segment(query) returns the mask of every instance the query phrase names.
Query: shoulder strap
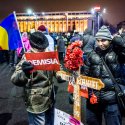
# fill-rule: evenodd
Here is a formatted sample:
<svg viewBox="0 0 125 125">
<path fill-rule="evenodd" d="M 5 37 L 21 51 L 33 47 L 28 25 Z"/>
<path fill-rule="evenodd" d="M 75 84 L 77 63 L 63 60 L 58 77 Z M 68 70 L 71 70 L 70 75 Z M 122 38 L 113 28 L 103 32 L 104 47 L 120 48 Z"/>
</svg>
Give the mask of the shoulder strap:
<svg viewBox="0 0 125 125">
<path fill-rule="evenodd" d="M 109 68 L 102 57 L 101 56 L 102 61 L 105 66 L 105 67 L 109 74 L 113 82 L 116 83 L 116 81 L 114 77 Z"/>
<path fill-rule="evenodd" d="M 108 71 L 109 75 L 112 80 L 113 81 L 116 92 L 120 92 L 121 91 L 119 86 L 114 77 L 109 68 L 102 57 L 101 58 L 102 60 L 104 65 L 105 65 L 106 70 Z"/>
</svg>

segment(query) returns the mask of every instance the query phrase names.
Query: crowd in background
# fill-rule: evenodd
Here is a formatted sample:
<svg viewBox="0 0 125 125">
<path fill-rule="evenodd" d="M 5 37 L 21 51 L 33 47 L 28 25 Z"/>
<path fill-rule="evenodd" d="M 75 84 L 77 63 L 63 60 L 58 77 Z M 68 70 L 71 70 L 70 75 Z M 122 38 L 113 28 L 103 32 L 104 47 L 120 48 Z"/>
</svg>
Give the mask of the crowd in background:
<svg viewBox="0 0 125 125">
<path fill-rule="evenodd" d="M 19 48 L 15 50 L 4 51 L 0 50 L 0 63 L 7 62 L 8 64 L 15 72 L 14 73 L 11 80 L 15 85 L 18 84 L 23 83 L 28 95 L 27 101 L 29 120 L 32 125 L 34 117 L 42 123 L 43 119 L 49 121 L 48 125 L 53 125 L 49 122 L 51 117 L 47 117 L 52 113 L 47 113 L 49 108 L 48 109 L 49 105 L 53 102 L 46 100 L 48 97 L 47 95 L 43 102 L 41 99 L 40 101 L 42 93 L 44 89 L 47 94 L 49 90 L 53 91 L 52 86 L 53 82 L 51 81 L 51 85 L 48 81 L 53 75 L 53 73 L 48 71 L 48 73 L 43 71 L 28 72 L 33 69 L 33 65 L 25 60 L 22 64 L 21 68 L 17 63 L 19 62 L 25 52 L 31 51 L 32 52 L 41 52 L 53 51 L 57 51 L 58 53 L 60 63 L 63 65 L 67 46 L 73 42 L 78 41 L 82 41 L 82 46 L 81 48 L 84 52 L 83 57 L 84 65 L 81 69 L 81 73 L 88 76 L 95 78 L 100 78 L 105 85 L 105 88 L 99 91 L 91 89 L 89 89 L 89 98 L 87 101 L 86 114 L 86 118 L 88 125 L 102 125 L 102 114 L 104 114 L 105 122 L 106 120 L 106 125 L 122 125 L 122 118 L 115 95 L 115 91 L 113 86 L 114 84 L 109 74 L 104 65 L 103 60 L 106 62 L 109 68 L 112 72 L 118 84 L 124 84 L 125 78 L 125 33 L 123 28 L 120 28 L 115 34 L 111 34 L 110 28 L 106 26 L 102 26 L 99 30 L 95 35 L 92 34 L 92 30 L 88 28 L 81 34 L 75 31 L 71 32 L 63 33 L 49 33 L 47 29 L 44 25 L 40 25 L 37 31 L 29 33 L 23 32 L 22 37 L 23 47 Z M 34 102 L 32 98 L 32 94 L 28 91 L 32 89 L 34 95 L 33 99 L 37 95 L 35 90 L 39 90 L 38 93 L 40 99 L 36 99 Z M 40 86 L 43 84 L 41 75 L 46 77 L 46 83 L 48 87 L 46 92 L 45 86 Z M 38 80 L 33 84 L 32 77 L 41 78 L 40 81 Z M 42 107 L 36 108 L 36 102 L 39 101 L 40 106 L 45 105 Z M 29 105 L 28 101 L 33 101 L 32 107 Z M 54 95 L 49 96 L 52 100 L 54 100 Z M 18 66 L 19 66 L 21 72 L 18 72 Z M 93 101 L 90 100 L 96 97 L 97 98 Z M 44 102 L 49 102 L 47 106 L 46 105 Z M 21 75 L 27 79 L 22 79 Z M 112 96 L 110 97 L 105 95 L 107 94 Z M 43 113 L 45 113 L 45 118 L 43 117 Z M 33 74 L 31 78 L 31 74 Z M 48 94 L 52 94 L 51 92 Z M 46 116 L 46 112 L 48 115 Z M 38 116 L 39 118 L 35 117 Z M 16 65 L 17 66 L 15 70 Z"/>
<path fill-rule="evenodd" d="M 87 43 L 87 42 L 90 34 L 91 37 L 95 35 L 92 34 L 92 30 L 88 28 L 89 29 L 86 29 L 83 33 L 75 32 L 75 30 L 70 32 L 63 32 L 59 33 L 53 32 L 54 33 L 49 33 L 47 29 L 44 25 L 41 25 L 38 29 L 38 30 L 43 32 L 47 38 L 49 42 L 48 52 L 49 51 L 58 51 L 59 58 L 60 62 L 64 62 L 63 61 L 65 54 L 66 49 L 68 45 L 77 40 L 81 40 L 82 42 L 84 39 L 84 45 L 89 43 Z M 17 48 L 17 50 L 0 50 L 0 63 L 6 62 L 11 67 L 12 67 L 13 70 L 14 68 L 21 58 L 21 57 L 23 54 L 25 52 L 30 50 L 29 37 L 28 39 L 29 34 L 30 34 L 36 30 L 31 29 L 31 32 L 25 32 L 21 33 L 22 37 L 22 41 L 24 46 L 23 48 L 21 47 L 22 48 Z M 123 34 L 124 36 L 124 30 L 125 29 L 121 28 L 114 34 L 112 35 L 119 34 Z M 93 43 L 90 44 L 85 47 L 90 48 L 91 48 Z M 110 30 L 110 27 L 109 28 Z"/>
<path fill-rule="evenodd" d="M 64 33 L 49 33 L 46 27 L 42 25 L 38 28 L 38 31 L 41 31 L 47 38 L 49 42 L 48 52 L 49 51 L 53 51 L 57 50 L 59 53 L 59 60 L 62 61 L 64 57 L 67 46 L 72 42 L 78 39 L 79 41 L 81 36 L 82 38 L 82 35 L 79 35 L 78 32 Z M 21 34 L 22 36 L 23 47 L 19 48 L 16 49 L 18 50 L 0 50 L 0 63 L 6 62 L 11 67 L 12 67 L 13 70 L 14 68 L 21 58 L 21 56 L 22 56 L 24 52 L 26 52 L 30 50 L 29 38 L 28 38 L 31 33 L 35 31 L 33 30 L 32 29 L 30 33 L 24 32 Z"/>
</svg>

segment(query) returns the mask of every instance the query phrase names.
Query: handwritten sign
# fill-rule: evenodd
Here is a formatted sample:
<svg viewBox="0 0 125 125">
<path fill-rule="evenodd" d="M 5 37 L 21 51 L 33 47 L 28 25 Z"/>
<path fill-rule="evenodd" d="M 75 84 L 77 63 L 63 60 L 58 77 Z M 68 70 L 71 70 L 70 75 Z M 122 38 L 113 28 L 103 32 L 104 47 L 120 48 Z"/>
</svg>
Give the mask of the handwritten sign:
<svg viewBox="0 0 125 125">
<path fill-rule="evenodd" d="M 54 125 L 83 125 L 83 123 L 82 123 L 76 119 L 72 116 L 58 109 L 55 109 L 54 121 Z"/>
<path fill-rule="evenodd" d="M 104 88 L 104 84 L 103 83 L 100 79 L 86 76 L 81 75 L 77 77 L 76 81 L 78 85 L 82 85 L 93 89 L 100 90 L 102 88 Z M 72 78 L 71 74 L 64 71 L 59 71 L 58 70 L 57 75 L 61 76 L 61 78 L 67 81 L 71 81 L 72 79 Z"/>
<path fill-rule="evenodd" d="M 72 74 L 70 73 L 68 73 L 64 71 L 57 71 L 56 74 L 60 76 L 61 76 L 61 78 L 67 81 L 72 81 Z"/>
<path fill-rule="evenodd" d="M 88 87 L 91 88 L 98 90 L 101 90 L 99 89 L 104 88 L 104 83 L 99 79 L 86 76 L 79 75 L 81 76 L 77 77 L 77 84 L 79 85 L 83 85 Z"/>
<path fill-rule="evenodd" d="M 76 77 L 77 76 L 73 77 L 71 76 L 73 75 L 64 71 L 58 71 L 57 74 L 58 75 L 62 77 L 62 79 L 66 80 L 67 81 L 72 81 L 74 84 L 73 96 L 74 100 L 74 111 L 73 109 L 74 118 L 75 118 L 80 121 L 81 119 L 81 104 L 80 85 L 84 87 L 84 88 L 88 87 L 93 89 L 100 90 L 102 88 L 104 88 L 104 86 L 103 82 L 99 79 L 86 76 L 80 75 L 80 74 Z"/>
</svg>

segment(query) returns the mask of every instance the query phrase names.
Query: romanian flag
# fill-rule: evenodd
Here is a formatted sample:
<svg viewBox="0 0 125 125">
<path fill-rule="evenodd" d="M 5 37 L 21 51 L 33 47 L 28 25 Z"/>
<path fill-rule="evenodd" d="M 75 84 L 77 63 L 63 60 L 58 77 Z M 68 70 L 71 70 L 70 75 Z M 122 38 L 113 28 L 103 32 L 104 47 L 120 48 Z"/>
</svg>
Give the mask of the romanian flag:
<svg viewBox="0 0 125 125">
<path fill-rule="evenodd" d="M 16 18 L 15 13 L 13 13 L 11 14 L 3 20 L 0 24 L 0 50 L 14 50 L 18 48 L 18 47 L 22 47 L 21 35 L 19 30 Z"/>
</svg>

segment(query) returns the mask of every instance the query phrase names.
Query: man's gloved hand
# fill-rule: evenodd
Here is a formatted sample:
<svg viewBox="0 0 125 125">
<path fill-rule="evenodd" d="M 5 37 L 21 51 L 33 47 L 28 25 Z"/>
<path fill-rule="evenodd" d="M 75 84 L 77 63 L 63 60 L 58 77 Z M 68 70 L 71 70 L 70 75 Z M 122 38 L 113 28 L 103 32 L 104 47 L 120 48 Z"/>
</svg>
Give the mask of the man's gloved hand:
<svg viewBox="0 0 125 125">
<path fill-rule="evenodd" d="M 33 64 L 29 63 L 31 62 L 24 61 L 22 64 L 22 69 L 25 74 L 29 76 L 34 67 Z"/>
</svg>

